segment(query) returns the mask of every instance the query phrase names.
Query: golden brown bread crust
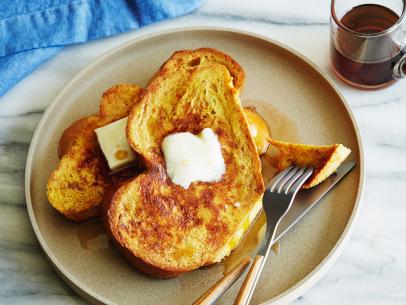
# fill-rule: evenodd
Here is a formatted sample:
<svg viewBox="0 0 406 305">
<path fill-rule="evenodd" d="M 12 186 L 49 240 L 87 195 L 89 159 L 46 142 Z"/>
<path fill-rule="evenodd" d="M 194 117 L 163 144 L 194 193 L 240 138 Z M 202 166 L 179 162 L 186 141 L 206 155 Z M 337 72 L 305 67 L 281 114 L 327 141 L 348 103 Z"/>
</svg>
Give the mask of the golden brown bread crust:
<svg viewBox="0 0 406 305">
<path fill-rule="evenodd" d="M 149 84 L 153 83 L 156 79 L 162 76 L 167 74 L 168 70 L 176 69 L 185 64 L 185 60 L 189 66 L 192 68 L 196 67 L 201 64 L 201 61 L 212 62 L 218 63 L 225 66 L 233 79 L 233 84 L 236 90 L 242 90 L 245 80 L 245 73 L 241 66 L 230 56 L 224 53 L 212 48 L 201 48 L 193 50 L 179 50 L 174 53 L 167 61 L 162 64 L 160 68 L 150 80 Z"/>
<path fill-rule="evenodd" d="M 241 220 L 261 197 L 264 190 L 260 161 L 238 98 L 239 89 L 243 85 L 244 74 L 240 66 L 228 56 L 216 50 L 210 49 L 200 49 L 192 51 L 178 51 L 164 64 L 145 90 L 141 102 L 132 108 L 127 127 L 127 133 L 131 147 L 144 158 L 147 170 L 116 192 L 105 217 L 111 235 L 118 248 L 137 269 L 152 276 L 159 277 L 170 277 L 220 260 L 230 252 L 226 245 L 240 224 Z M 160 146 L 163 138 L 168 134 L 185 131 L 197 133 L 206 127 L 212 128 L 219 138 L 226 167 L 226 172 L 221 181 L 213 183 L 194 182 L 187 190 L 178 185 L 173 184 L 166 174 L 165 165 Z"/>
<path fill-rule="evenodd" d="M 108 89 L 102 96 L 99 113 L 80 120 L 79 125 L 70 127 L 74 129 L 69 136 L 69 141 L 64 146 L 60 154 L 61 159 L 49 179 L 47 187 L 47 194 L 50 204 L 67 218 L 77 221 L 84 221 L 100 216 L 100 204 L 107 189 L 111 183 L 111 178 L 108 174 L 109 170 L 107 163 L 101 151 L 95 134 L 94 129 L 104 126 L 128 115 L 130 108 L 134 103 L 138 102 L 142 93 L 142 89 L 135 85 L 129 84 L 121 84 Z"/>
<path fill-rule="evenodd" d="M 106 192 L 101 205 L 102 211 L 102 218 L 105 230 L 107 234 L 110 238 L 115 246 L 123 255 L 131 265 L 144 274 L 158 278 L 169 278 L 174 277 L 180 274 L 182 272 L 172 272 L 168 270 L 164 270 L 150 264 L 135 256 L 118 242 L 115 239 L 113 234 L 110 229 L 108 218 L 108 211 L 113 197 L 117 190 L 131 180 L 129 177 L 122 179 L 108 188 Z"/>
<path fill-rule="evenodd" d="M 271 159 L 272 164 L 279 170 L 282 170 L 292 165 L 311 167 L 315 169 L 313 174 L 303 186 L 303 188 L 310 188 L 322 182 L 335 172 L 342 162 L 347 158 L 351 151 L 351 150 L 340 144 L 335 144 L 327 146 L 319 146 L 286 142 L 269 139 L 269 143 L 278 149 L 280 152 Z"/>
<path fill-rule="evenodd" d="M 184 271 L 171 271 L 166 269 L 162 269 L 146 262 L 141 259 L 137 257 L 130 251 L 124 247 L 118 242 L 113 238 L 113 243 L 119 250 L 131 265 L 139 271 L 149 276 L 157 278 L 165 279 L 172 278 L 184 273 Z"/>
</svg>

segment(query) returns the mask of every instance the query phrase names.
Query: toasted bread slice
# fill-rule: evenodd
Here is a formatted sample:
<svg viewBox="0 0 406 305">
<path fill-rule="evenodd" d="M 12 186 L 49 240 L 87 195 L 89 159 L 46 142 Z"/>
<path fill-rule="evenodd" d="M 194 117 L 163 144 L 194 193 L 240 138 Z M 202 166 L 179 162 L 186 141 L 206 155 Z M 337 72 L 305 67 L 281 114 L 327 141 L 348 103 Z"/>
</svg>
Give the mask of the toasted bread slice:
<svg viewBox="0 0 406 305">
<path fill-rule="evenodd" d="M 311 167 L 315 168 L 314 173 L 304 185 L 303 188 L 310 188 L 322 182 L 335 172 L 342 162 L 347 158 L 351 151 L 342 144 L 337 144 L 326 146 L 316 146 L 312 145 L 291 143 L 269 139 L 269 143 L 278 149 L 279 153 L 273 159 L 273 164 L 278 170 L 282 170 L 292 165 Z"/>
<path fill-rule="evenodd" d="M 106 161 L 102 153 L 95 135 L 94 129 L 101 127 L 128 115 L 131 107 L 139 101 L 142 91 L 138 86 L 129 84 L 123 84 L 112 87 L 103 94 L 100 106 L 100 110 L 98 114 L 83 118 L 66 130 L 65 133 L 70 133 L 68 137 L 69 141 L 63 145 L 60 154 L 61 159 L 58 165 L 51 175 L 48 182 L 47 189 L 47 193 L 48 199 L 52 206 L 68 218 L 77 221 L 83 221 L 100 216 L 101 209 L 100 206 L 107 189 L 114 178 L 108 175 L 109 169 Z"/>
<path fill-rule="evenodd" d="M 197 49 L 199 50 L 177 52 L 163 65 L 145 90 L 142 100 L 132 108 L 127 127 L 127 133 L 131 147 L 144 158 L 147 169 L 133 180 L 118 190 L 115 194 L 106 215 L 108 231 L 117 247 L 136 268 L 145 273 L 157 277 L 171 277 L 223 259 L 238 242 L 242 235 L 241 229 L 247 229 L 261 206 L 261 200 L 264 189 L 259 158 L 237 95 L 243 83 L 244 73 L 240 66 L 227 55 L 212 49 Z M 206 127 L 210 128 L 217 134 L 226 166 L 226 172 L 219 182 L 193 182 L 187 190 L 171 182 L 166 172 L 164 159 L 161 150 L 161 143 L 165 136 L 173 133 L 186 131 L 197 133 Z M 245 217 L 254 213 L 254 217 Z"/>
</svg>

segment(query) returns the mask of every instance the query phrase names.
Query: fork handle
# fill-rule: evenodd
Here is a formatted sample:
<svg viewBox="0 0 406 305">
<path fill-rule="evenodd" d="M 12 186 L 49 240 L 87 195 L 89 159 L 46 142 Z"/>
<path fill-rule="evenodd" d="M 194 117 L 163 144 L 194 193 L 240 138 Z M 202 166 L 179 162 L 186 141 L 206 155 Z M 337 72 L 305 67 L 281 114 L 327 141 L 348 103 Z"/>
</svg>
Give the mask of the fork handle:
<svg viewBox="0 0 406 305">
<path fill-rule="evenodd" d="M 251 261 L 251 258 L 247 255 L 220 280 L 208 290 L 197 300 L 192 305 L 211 305 L 238 279 Z"/>
<path fill-rule="evenodd" d="M 248 273 L 245 279 L 235 300 L 234 305 L 248 305 L 251 299 L 253 292 L 258 281 L 258 279 L 264 265 L 265 257 L 261 255 L 257 255 L 254 260 Z"/>
</svg>

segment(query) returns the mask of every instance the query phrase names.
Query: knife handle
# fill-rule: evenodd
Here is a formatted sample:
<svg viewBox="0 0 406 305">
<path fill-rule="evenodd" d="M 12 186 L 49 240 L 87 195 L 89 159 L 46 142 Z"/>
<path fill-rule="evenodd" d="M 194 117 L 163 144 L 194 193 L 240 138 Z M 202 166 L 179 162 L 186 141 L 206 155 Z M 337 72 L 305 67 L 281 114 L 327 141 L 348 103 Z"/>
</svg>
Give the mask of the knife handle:
<svg viewBox="0 0 406 305">
<path fill-rule="evenodd" d="M 215 284 L 208 290 L 197 300 L 192 305 L 210 305 L 214 303 L 241 275 L 248 265 L 252 259 L 248 256 L 246 256 L 234 267 L 227 273 Z"/>
<path fill-rule="evenodd" d="M 254 260 L 248 273 L 245 279 L 235 300 L 234 305 L 248 305 L 252 296 L 254 290 L 260 274 L 264 264 L 265 257 L 261 255 L 257 255 Z"/>
</svg>

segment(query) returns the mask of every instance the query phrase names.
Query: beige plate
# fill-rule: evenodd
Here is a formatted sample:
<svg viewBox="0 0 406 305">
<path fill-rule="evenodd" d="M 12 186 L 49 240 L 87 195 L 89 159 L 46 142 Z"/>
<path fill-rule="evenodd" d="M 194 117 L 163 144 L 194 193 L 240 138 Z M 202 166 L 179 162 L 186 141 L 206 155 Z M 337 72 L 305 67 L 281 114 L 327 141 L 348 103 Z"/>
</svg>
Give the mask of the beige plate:
<svg viewBox="0 0 406 305">
<path fill-rule="evenodd" d="M 287 235 L 281 240 L 281 254 L 271 256 L 253 298 L 253 304 L 268 303 L 286 304 L 302 294 L 324 275 L 337 258 L 351 233 L 359 206 L 363 182 L 363 161 L 361 144 L 358 131 L 350 109 L 330 80 L 306 59 L 276 42 L 264 37 L 235 30 L 212 28 L 189 28 L 163 32 L 136 39 L 107 53 L 77 75 L 62 91 L 48 108 L 37 128 L 30 147 L 26 168 L 26 199 L 31 222 L 39 241 L 50 260 L 60 274 L 77 293 L 93 303 L 120 304 L 190 304 L 222 275 L 223 265 L 192 272 L 170 280 L 157 280 L 146 277 L 133 270 L 126 262 L 108 243 L 99 223 L 77 224 L 64 219 L 51 208 L 46 199 L 46 182 L 57 161 L 57 144 L 62 132 L 73 120 L 97 112 L 101 93 L 111 86 L 123 82 L 131 82 L 144 86 L 159 67 L 175 50 L 203 47 L 214 47 L 229 54 L 240 63 L 246 72 L 246 83 L 242 98 L 268 101 L 295 121 L 299 129 L 300 139 L 306 143 L 325 144 L 341 142 L 352 149 L 351 158 L 359 164 L 334 190 L 331 194 Z M 239 284 L 237 283 L 217 304 L 230 304 L 234 298 Z"/>
</svg>

